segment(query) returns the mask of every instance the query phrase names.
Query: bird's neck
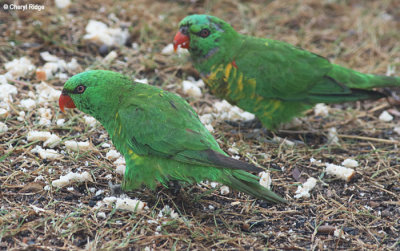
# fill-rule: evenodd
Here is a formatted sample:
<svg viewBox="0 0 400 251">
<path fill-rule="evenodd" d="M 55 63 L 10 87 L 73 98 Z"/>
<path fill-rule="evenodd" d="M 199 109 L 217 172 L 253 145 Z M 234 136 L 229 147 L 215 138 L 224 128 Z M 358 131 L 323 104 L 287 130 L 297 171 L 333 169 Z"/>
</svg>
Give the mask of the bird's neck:
<svg viewBox="0 0 400 251">
<path fill-rule="evenodd" d="M 208 75 L 210 72 L 212 67 L 218 65 L 223 64 L 227 64 L 235 60 L 235 56 L 240 50 L 242 44 L 244 40 L 241 34 L 235 33 L 228 39 L 224 39 L 220 41 L 215 47 L 209 50 L 203 55 L 198 55 L 191 53 L 191 57 L 193 61 L 195 68 L 199 71 L 201 75 Z"/>
<path fill-rule="evenodd" d="M 91 106 L 87 109 L 83 111 L 91 115 L 99 121 L 105 128 L 108 132 L 113 129 L 115 125 L 115 117 L 118 111 L 119 105 L 124 102 L 126 92 L 125 88 L 121 88 L 117 92 L 113 89 L 111 83 L 110 85 L 100 90 L 100 91 L 96 97 L 91 103 Z"/>
<path fill-rule="evenodd" d="M 104 104 L 103 109 L 96 109 L 102 111 L 95 114 L 92 114 L 103 126 L 107 132 L 113 144 L 118 151 L 125 155 L 126 151 L 125 142 L 125 137 L 119 113 L 117 107 L 118 101 L 114 100 L 114 105 Z"/>
</svg>

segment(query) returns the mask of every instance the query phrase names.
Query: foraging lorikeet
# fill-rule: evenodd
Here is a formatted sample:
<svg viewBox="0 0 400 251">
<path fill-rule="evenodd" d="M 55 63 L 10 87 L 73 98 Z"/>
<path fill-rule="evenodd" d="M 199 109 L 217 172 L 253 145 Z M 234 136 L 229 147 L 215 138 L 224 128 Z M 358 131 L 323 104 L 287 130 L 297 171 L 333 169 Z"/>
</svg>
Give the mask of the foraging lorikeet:
<svg viewBox="0 0 400 251">
<path fill-rule="evenodd" d="M 176 95 L 153 86 L 134 82 L 129 78 L 116 72 L 100 70 L 92 70 L 75 75 L 66 82 L 59 100 L 59 106 L 63 112 L 65 107 L 78 109 L 94 117 L 104 126 L 117 150 L 124 155 L 126 162 L 126 169 L 122 185 L 122 190 L 132 190 L 144 184 L 154 189 L 158 181 L 165 185 L 170 180 L 176 180 L 191 183 L 207 180 L 219 182 L 260 199 L 277 203 L 286 201 L 271 191 L 261 186 L 258 177 L 245 171 L 261 172 L 262 169 L 250 164 L 228 157 L 210 133 L 200 121 L 195 111 L 184 99 Z"/>
<path fill-rule="evenodd" d="M 360 100 L 381 98 L 386 95 L 370 89 L 375 87 L 400 86 L 400 78 L 361 73 L 329 62 L 326 58 L 296 47 L 281 41 L 248 36 L 237 33 L 228 23 L 216 17 L 207 15 L 191 15 L 181 20 L 179 30 L 174 39 L 174 46 L 175 50 L 180 46 L 189 50 L 194 66 L 200 73 L 204 81 L 215 95 L 256 115 L 267 129 L 276 129 L 279 124 L 289 121 L 317 103 L 337 103 Z"/>
</svg>

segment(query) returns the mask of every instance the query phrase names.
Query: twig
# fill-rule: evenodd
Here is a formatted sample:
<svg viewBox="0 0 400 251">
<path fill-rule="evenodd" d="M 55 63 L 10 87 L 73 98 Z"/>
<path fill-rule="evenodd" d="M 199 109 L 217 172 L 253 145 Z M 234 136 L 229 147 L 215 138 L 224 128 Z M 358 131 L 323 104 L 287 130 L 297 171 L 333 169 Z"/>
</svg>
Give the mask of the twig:
<svg viewBox="0 0 400 251">
<path fill-rule="evenodd" d="M 384 143 L 393 144 L 399 144 L 400 142 L 396 140 L 383 139 L 370 137 L 363 136 L 351 135 L 340 134 L 337 136 L 341 138 L 345 138 L 358 139 L 368 141 L 372 141 Z"/>
<path fill-rule="evenodd" d="M 11 79 L 9 79 L 9 81 L 14 82 L 18 84 L 21 84 L 25 86 L 29 86 L 31 85 L 27 82 L 19 80 Z"/>
</svg>

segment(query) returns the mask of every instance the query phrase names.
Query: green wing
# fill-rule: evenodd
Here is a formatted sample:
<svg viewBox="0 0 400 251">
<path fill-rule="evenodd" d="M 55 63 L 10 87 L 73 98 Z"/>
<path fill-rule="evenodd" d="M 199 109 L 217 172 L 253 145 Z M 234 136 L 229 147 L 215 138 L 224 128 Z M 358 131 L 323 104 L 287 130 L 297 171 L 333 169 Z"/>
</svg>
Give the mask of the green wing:
<svg viewBox="0 0 400 251">
<path fill-rule="evenodd" d="M 305 50 L 293 46 L 284 42 L 267 39 L 263 39 L 244 36 L 244 40 L 241 49 L 234 59 L 240 71 L 245 72 L 246 77 L 256 79 L 256 92 L 262 96 L 268 98 L 273 98 L 288 101 L 316 103 L 319 102 L 335 102 L 355 100 L 362 98 L 370 98 L 376 94 L 376 92 L 350 88 L 336 79 L 330 73 L 336 65 L 331 64 L 327 59 Z"/>
<path fill-rule="evenodd" d="M 130 148 L 138 155 L 152 155 L 172 159 L 191 164 L 224 168 L 239 169 L 253 171 L 260 171 L 261 169 L 247 163 L 227 157 L 213 137 L 200 121 L 197 115 L 193 109 L 184 99 L 176 95 L 148 85 L 137 85 L 135 92 L 118 112 L 118 116 Z"/>
</svg>

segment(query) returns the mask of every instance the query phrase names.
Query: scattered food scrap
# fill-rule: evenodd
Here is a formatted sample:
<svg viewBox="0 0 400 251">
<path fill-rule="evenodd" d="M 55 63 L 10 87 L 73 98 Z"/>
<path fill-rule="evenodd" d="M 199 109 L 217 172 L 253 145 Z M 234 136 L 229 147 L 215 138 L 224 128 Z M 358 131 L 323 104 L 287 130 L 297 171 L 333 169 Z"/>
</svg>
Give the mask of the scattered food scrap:
<svg viewBox="0 0 400 251">
<path fill-rule="evenodd" d="M 346 167 L 349 168 L 354 168 L 359 166 L 357 165 L 359 165 L 357 161 L 352 159 L 345 159 L 341 164 Z"/>
<path fill-rule="evenodd" d="M 111 150 L 108 152 L 107 151 L 106 158 L 110 160 L 114 160 L 118 159 L 121 155 L 119 152 L 113 149 Z"/>
<path fill-rule="evenodd" d="M 389 122 L 393 120 L 393 116 L 386 111 L 384 111 L 380 114 L 379 119 L 380 120 L 385 122 Z"/>
<path fill-rule="evenodd" d="M 116 203 L 115 205 L 116 209 L 129 210 L 127 211 L 138 212 L 144 211 L 143 210 L 146 205 L 146 203 L 136 199 L 124 198 L 123 199 L 117 198 Z"/>
<path fill-rule="evenodd" d="M 258 175 L 260 178 L 259 182 L 261 186 L 265 187 L 265 188 L 269 189 L 271 188 L 272 180 L 270 174 L 270 172 L 268 171 L 266 172 L 262 171 L 264 172 L 260 172 Z"/>
<path fill-rule="evenodd" d="M 124 45 L 129 37 L 129 33 L 127 29 L 115 28 L 110 28 L 104 23 L 99 21 L 93 20 L 89 20 L 88 25 L 87 23 L 86 30 L 87 34 L 85 34 L 83 38 L 87 40 L 90 40 L 96 43 L 100 43 L 109 46 L 113 45 L 117 46 Z"/>
<path fill-rule="evenodd" d="M 113 61 L 118 57 L 118 53 L 117 55 L 116 51 L 112 50 L 114 51 L 109 52 L 104 58 L 103 61 L 105 64 L 109 64 L 113 62 L 111 61 Z"/>
<path fill-rule="evenodd" d="M 53 181 L 52 184 L 54 187 L 58 187 L 61 188 L 72 184 L 78 182 L 93 181 L 92 176 L 86 171 L 82 173 L 78 173 L 70 172 L 67 174 L 63 176 L 62 176 L 58 179 Z"/>
<path fill-rule="evenodd" d="M 3 133 L 8 131 L 8 127 L 5 123 L 1 122 L 0 123 L 0 133 Z"/>
<path fill-rule="evenodd" d="M 34 141 L 44 141 L 48 140 L 51 136 L 52 134 L 50 132 L 46 131 L 29 131 L 27 135 L 27 141 L 31 142 Z"/>
<path fill-rule="evenodd" d="M 229 194 L 230 191 L 228 186 L 223 185 L 222 187 L 221 185 L 220 192 L 223 196 L 224 195 Z"/>
<path fill-rule="evenodd" d="M 95 209 L 97 209 L 105 205 L 109 206 L 114 204 L 115 202 L 115 208 L 121 210 L 127 210 L 133 212 L 139 212 L 143 211 L 146 207 L 147 203 L 141 201 L 137 199 L 132 199 L 128 198 L 124 193 L 120 198 L 118 198 L 114 196 L 106 197 L 101 201 L 97 202 Z"/>
<path fill-rule="evenodd" d="M 24 99 L 20 101 L 20 106 L 26 110 L 32 110 L 36 105 L 36 101 L 30 98 L 26 99 Z"/>
<path fill-rule="evenodd" d="M 182 89 L 183 93 L 191 97 L 198 98 L 199 98 L 202 96 L 202 92 L 200 88 L 194 83 L 192 81 L 184 80 L 182 83 Z"/>
<path fill-rule="evenodd" d="M 314 114 L 317 116 L 321 116 L 325 117 L 329 115 L 329 108 L 326 104 L 322 103 L 319 103 L 315 105 L 314 110 Z"/>
<path fill-rule="evenodd" d="M 76 152 L 81 151 L 86 151 L 90 149 L 90 145 L 89 141 L 82 142 L 78 142 L 74 140 L 67 140 L 69 141 L 65 141 L 64 144 L 68 150 L 71 150 Z"/>
<path fill-rule="evenodd" d="M 355 173 L 355 172 L 353 169 L 337 165 L 329 163 L 326 163 L 326 170 L 327 174 L 336 176 L 337 177 L 343 180 L 348 182 L 354 177 Z"/>
<path fill-rule="evenodd" d="M 126 167 L 125 158 L 121 156 L 122 157 L 120 157 L 112 163 L 116 166 L 116 173 L 122 175 L 124 175 Z"/>
<path fill-rule="evenodd" d="M 47 147 L 53 148 L 58 145 L 61 141 L 61 139 L 58 135 L 54 134 L 51 134 L 49 138 L 45 141 L 44 141 L 43 145 L 44 147 L 49 146 Z"/>
<path fill-rule="evenodd" d="M 237 106 L 233 106 L 230 104 L 225 100 L 221 101 L 215 102 L 213 108 L 216 113 L 216 117 L 221 120 L 229 120 L 233 121 L 240 120 L 244 121 L 253 120 L 255 117 L 255 115 L 251 113 L 244 111 L 238 107 Z"/>
<path fill-rule="evenodd" d="M 85 124 L 91 127 L 93 127 L 97 124 L 97 120 L 94 117 L 86 115 L 84 116 L 83 117 L 83 118 L 85 122 Z"/>
<path fill-rule="evenodd" d="M 165 55 L 170 55 L 174 54 L 174 47 L 172 43 L 171 43 L 167 45 L 162 49 L 161 53 Z M 177 50 L 177 54 L 180 55 L 189 54 L 188 51 L 189 50 L 183 49 L 179 46 Z"/>
<path fill-rule="evenodd" d="M 308 198 L 310 197 L 310 193 L 309 193 L 315 186 L 317 182 L 317 181 L 315 178 L 311 177 L 309 178 L 308 178 L 306 182 L 299 186 L 298 187 L 295 193 L 297 194 L 294 197 L 298 199 L 299 198 L 305 197 Z"/>
<path fill-rule="evenodd" d="M 56 151 L 57 150 L 49 149 L 44 149 L 40 146 L 37 145 L 37 146 L 30 151 L 33 153 L 38 153 L 41 158 L 44 159 L 54 160 L 58 159 L 62 157 L 63 156 Z"/>
<path fill-rule="evenodd" d="M 328 130 L 328 144 L 331 145 L 340 145 L 337 131 L 335 127 L 333 127 Z"/>
<path fill-rule="evenodd" d="M 25 57 L 22 57 L 18 59 L 13 59 L 13 60 L 4 64 L 4 66 L 7 71 L 5 75 L 6 78 L 12 80 L 10 79 L 15 79 L 17 78 L 26 76 L 28 73 L 34 71 L 36 67 L 34 66 L 29 58 Z"/>
<path fill-rule="evenodd" d="M 59 98 L 61 94 L 61 91 L 56 89 L 44 82 L 39 83 L 41 84 L 35 85 L 35 87 L 38 98 L 38 103 L 41 104 L 45 104 L 48 102 L 54 101 L 58 101 Z"/>
<path fill-rule="evenodd" d="M 55 0 L 55 4 L 57 8 L 62 9 L 68 7 L 71 3 L 71 1 L 69 0 Z"/>
</svg>

